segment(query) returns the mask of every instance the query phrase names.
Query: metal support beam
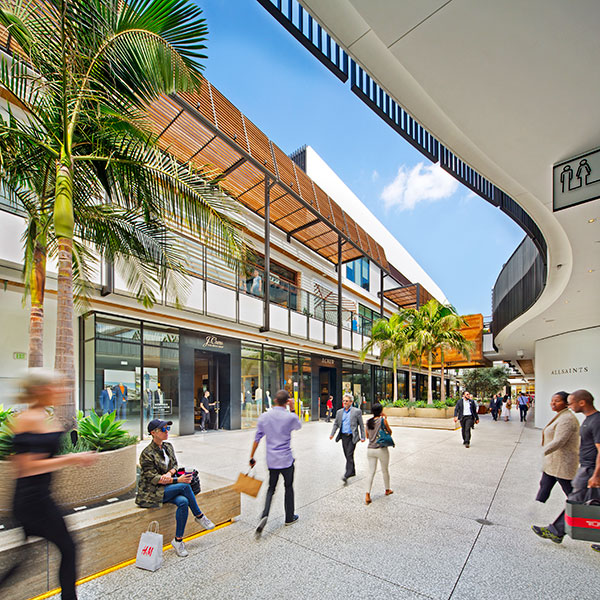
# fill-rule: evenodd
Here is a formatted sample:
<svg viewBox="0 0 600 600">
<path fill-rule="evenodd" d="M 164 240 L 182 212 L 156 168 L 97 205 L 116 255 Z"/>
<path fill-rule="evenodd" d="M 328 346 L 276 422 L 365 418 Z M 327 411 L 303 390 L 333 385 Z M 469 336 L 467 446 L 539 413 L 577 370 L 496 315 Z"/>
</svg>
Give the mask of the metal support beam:
<svg viewBox="0 0 600 600">
<path fill-rule="evenodd" d="M 224 170 L 222 174 L 217 177 L 218 178 L 223 178 L 229 175 L 244 163 L 248 160 L 244 157 L 242 157 L 225 170 Z"/>
<path fill-rule="evenodd" d="M 416 285 L 416 309 L 419 310 L 420 306 L 420 285 L 418 282 Z"/>
<path fill-rule="evenodd" d="M 380 269 L 380 318 L 384 318 L 384 281 L 385 275 L 384 271 Z"/>
<path fill-rule="evenodd" d="M 291 236 L 305 229 L 309 228 L 318 223 L 321 222 L 321 219 L 315 219 L 298 227 L 292 230 L 287 233 L 287 238 L 288 244 L 291 240 Z"/>
<path fill-rule="evenodd" d="M 334 347 L 334 349 L 342 349 L 342 273 L 343 269 L 342 260 L 342 237 L 338 236 L 337 270 L 338 280 L 338 294 L 337 317 L 337 343 Z"/>
<path fill-rule="evenodd" d="M 265 174 L 264 187 L 265 199 L 264 232 L 264 289 L 263 298 L 264 304 L 263 325 L 260 329 L 261 332 L 266 332 L 270 330 L 270 193 L 271 185 L 269 176 Z"/>
</svg>

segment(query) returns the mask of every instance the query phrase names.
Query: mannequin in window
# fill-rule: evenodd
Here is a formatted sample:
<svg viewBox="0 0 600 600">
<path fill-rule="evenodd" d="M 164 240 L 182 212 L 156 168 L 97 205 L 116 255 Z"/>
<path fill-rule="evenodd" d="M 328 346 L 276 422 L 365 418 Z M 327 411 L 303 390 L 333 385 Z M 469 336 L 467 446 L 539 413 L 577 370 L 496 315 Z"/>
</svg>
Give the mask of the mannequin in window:
<svg viewBox="0 0 600 600">
<path fill-rule="evenodd" d="M 113 392 L 115 396 L 116 410 L 118 419 L 126 420 L 127 416 L 127 412 L 128 390 L 127 386 L 120 382 L 119 384 L 113 387 Z"/>
<path fill-rule="evenodd" d="M 100 407 L 103 414 L 109 414 L 115 410 L 115 400 L 113 392 L 112 387 L 106 384 L 104 388 L 101 392 L 100 397 Z"/>
</svg>

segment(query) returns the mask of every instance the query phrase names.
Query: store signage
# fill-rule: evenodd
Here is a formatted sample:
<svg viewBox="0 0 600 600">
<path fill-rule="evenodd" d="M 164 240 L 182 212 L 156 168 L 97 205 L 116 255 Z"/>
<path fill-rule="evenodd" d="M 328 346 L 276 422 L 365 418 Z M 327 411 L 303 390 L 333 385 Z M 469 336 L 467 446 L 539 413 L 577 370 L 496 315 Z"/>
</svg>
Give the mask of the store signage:
<svg viewBox="0 0 600 600">
<path fill-rule="evenodd" d="M 587 153 L 557 164 L 553 168 L 553 210 L 556 211 L 600 198 L 600 148 Z"/>
<path fill-rule="evenodd" d="M 335 366 L 335 359 L 327 358 L 322 358 L 321 360 L 321 364 L 324 365 Z"/>
<path fill-rule="evenodd" d="M 14 352 L 13 355 L 13 359 L 16 360 L 25 360 L 27 357 L 27 353 L 25 352 Z"/>
<path fill-rule="evenodd" d="M 579 367 L 575 367 L 555 369 L 550 372 L 551 375 L 557 375 L 578 374 L 587 373 L 589 370 L 587 366 L 583 366 Z"/>
<path fill-rule="evenodd" d="M 208 335 L 207 337 L 206 335 L 205 341 L 202 347 L 222 348 L 224 347 L 224 343 L 223 341 L 218 339 L 216 336 L 212 336 Z"/>
<path fill-rule="evenodd" d="M 164 399 L 161 401 L 155 401 L 152 406 L 152 410 L 156 416 L 156 413 L 161 413 L 161 416 L 170 415 L 172 414 L 172 399 Z"/>
</svg>

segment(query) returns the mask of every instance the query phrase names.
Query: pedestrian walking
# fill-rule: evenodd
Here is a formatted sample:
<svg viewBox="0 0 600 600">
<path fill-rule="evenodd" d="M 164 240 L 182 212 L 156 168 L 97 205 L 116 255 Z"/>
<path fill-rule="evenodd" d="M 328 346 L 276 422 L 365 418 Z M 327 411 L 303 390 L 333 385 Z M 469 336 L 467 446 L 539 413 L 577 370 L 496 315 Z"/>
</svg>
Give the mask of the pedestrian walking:
<svg viewBox="0 0 600 600">
<path fill-rule="evenodd" d="M 67 393 L 62 375 L 49 369 L 36 368 L 30 370 L 21 383 L 22 395 L 21 401 L 28 403 L 28 408 L 19 414 L 11 425 L 13 433 L 14 462 L 17 477 L 13 503 L 13 514 L 19 525 L 23 527 L 26 539 L 32 536 L 42 537 L 57 546 L 61 556 L 58 574 L 62 600 L 76 600 L 76 547 L 63 518 L 51 495 L 52 473 L 68 466 L 89 466 L 96 460 L 95 453 L 90 452 L 65 454 L 61 456 L 55 456 L 59 449 L 61 438 L 65 433 L 58 421 L 48 415 L 47 408 L 62 404 Z M 9 578 L 17 574 L 24 562 L 19 560 L 0 580 L 0 586 L 4 589 Z"/>
<path fill-rule="evenodd" d="M 458 401 L 455 407 L 454 416 L 454 421 L 456 422 L 460 421 L 461 425 L 463 444 L 466 448 L 470 448 L 471 435 L 471 431 L 479 421 L 477 413 L 477 408 L 472 396 L 469 392 L 465 391 L 461 400 Z"/>
<path fill-rule="evenodd" d="M 505 396 L 503 400 L 503 404 L 502 409 L 501 416 L 507 423 L 510 419 L 510 412 L 512 404 L 510 398 L 511 397 Z"/>
<path fill-rule="evenodd" d="M 600 412 L 594 408 L 594 398 L 589 391 L 581 389 L 574 392 L 568 396 L 568 406 L 575 413 L 581 413 L 586 416 L 580 428 L 579 468 L 572 482 L 573 490 L 568 496 L 568 500 L 578 502 L 585 500 L 588 488 L 600 488 Z M 562 543 L 565 533 L 565 511 L 563 510 L 553 523 L 546 527 L 532 526 L 534 533 L 540 537 L 548 539 L 558 544 Z M 600 553 L 600 544 L 593 544 L 591 548 Z"/>
<path fill-rule="evenodd" d="M 301 428 L 301 423 L 297 415 L 288 409 L 290 400 L 288 392 L 280 389 L 275 396 L 275 406 L 270 410 L 262 414 L 258 419 L 256 432 L 250 455 L 250 466 L 254 467 L 256 463 L 254 456 L 262 437 L 266 437 L 266 450 L 267 466 L 269 470 L 269 483 L 263 511 L 254 536 L 259 539 L 267 522 L 272 500 L 280 475 L 283 477 L 285 490 L 284 500 L 285 512 L 285 524 L 290 525 L 296 522 L 299 518 L 295 511 L 293 482 L 294 476 L 294 459 L 291 448 L 291 432 Z"/>
<path fill-rule="evenodd" d="M 333 396 L 330 395 L 327 401 L 326 406 L 326 422 L 330 422 L 332 414 L 333 408 Z"/>
<path fill-rule="evenodd" d="M 490 411 L 492 415 L 494 421 L 498 421 L 498 396 L 499 395 L 495 394 L 494 395 L 490 402 Z"/>
<path fill-rule="evenodd" d="M 353 397 L 349 394 L 344 394 L 342 403 L 344 407 L 337 411 L 332 430 L 330 436 L 330 440 L 334 438 L 335 433 L 339 428 L 339 432 L 336 438 L 336 442 L 342 441 L 343 448 L 346 459 L 346 467 L 345 472 L 342 478 L 345 486 L 349 478 L 356 475 L 355 469 L 354 454 L 355 447 L 359 439 L 363 443 L 365 440 L 365 431 L 362 416 L 362 412 L 357 408 L 352 406 L 353 402 Z"/>
<path fill-rule="evenodd" d="M 526 419 L 529 406 L 529 398 L 522 392 L 518 397 L 517 401 L 520 413 L 520 421 L 525 423 L 527 419 Z"/>
<path fill-rule="evenodd" d="M 369 469 L 369 473 L 367 479 L 367 489 L 365 503 L 368 505 L 372 502 L 370 494 L 378 463 L 380 464 L 384 481 L 385 495 L 389 495 L 393 493 L 390 487 L 389 460 L 389 447 L 382 446 L 378 441 L 378 437 L 382 427 L 387 433 L 392 434 L 391 429 L 383 412 L 383 408 L 381 404 L 377 403 L 372 408 L 373 415 L 367 422 L 367 435 L 369 440 L 367 454 Z"/>
<path fill-rule="evenodd" d="M 544 429 L 542 433 L 542 445 L 544 450 L 543 471 L 539 489 L 535 500 L 543 503 L 547 500 L 554 485 L 558 482 L 567 497 L 572 491 L 571 481 L 577 472 L 579 447 L 580 443 L 579 422 L 575 416 L 568 408 L 568 393 L 561 391 L 553 395 L 550 403 L 552 410 L 557 413 Z"/>
</svg>

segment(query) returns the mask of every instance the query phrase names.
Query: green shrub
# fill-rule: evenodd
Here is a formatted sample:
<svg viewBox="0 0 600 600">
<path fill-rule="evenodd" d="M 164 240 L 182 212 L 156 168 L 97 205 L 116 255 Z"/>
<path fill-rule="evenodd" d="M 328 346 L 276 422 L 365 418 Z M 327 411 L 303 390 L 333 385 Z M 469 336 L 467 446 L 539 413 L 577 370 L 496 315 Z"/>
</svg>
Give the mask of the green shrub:
<svg viewBox="0 0 600 600">
<path fill-rule="evenodd" d="M 13 452 L 13 447 L 12 440 L 13 434 L 6 421 L 0 425 L 0 460 L 6 460 Z"/>
<path fill-rule="evenodd" d="M 400 398 L 393 402 L 393 406 L 395 407 L 402 408 L 407 406 L 408 402 L 407 400 L 403 398 Z"/>
<path fill-rule="evenodd" d="M 60 443 L 59 450 L 57 451 L 57 455 L 62 455 L 66 454 L 84 452 L 93 450 L 93 448 L 88 444 L 86 440 L 79 436 L 77 436 L 77 441 L 74 445 L 71 438 L 71 435 L 67 434 L 62 436 Z"/>
<path fill-rule="evenodd" d="M 451 407 L 457 406 L 456 405 L 459 399 L 458 397 L 447 397 L 445 401 L 446 406 Z"/>
<path fill-rule="evenodd" d="M 387 399 L 383 399 L 379 401 L 379 405 L 380 403 L 382 407 L 385 407 L 392 406 L 393 402 L 391 400 Z"/>
<path fill-rule="evenodd" d="M 0 425 L 1 425 L 7 421 L 9 417 L 15 413 L 15 411 L 13 408 L 9 407 L 5 410 L 3 404 L 0 404 Z"/>
<path fill-rule="evenodd" d="M 137 443 L 137 436 L 132 436 L 122 427 L 123 421 L 115 420 L 116 413 L 114 412 L 100 416 L 92 411 L 89 416 L 84 417 L 82 412 L 78 412 L 78 431 L 79 437 L 88 445 L 90 449 L 102 452 L 103 451 L 113 450 Z"/>
<path fill-rule="evenodd" d="M 415 409 L 416 408 L 425 408 L 428 406 L 426 401 L 425 401 L 422 400 L 414 402 Z"/>
<path fill-rule="evenodd" d="M 433 402 L 433 407 L 439 409 L 445 409 L 446 407 L 446 403 L 438 400 L 437 400 Z"/>
</svg>

